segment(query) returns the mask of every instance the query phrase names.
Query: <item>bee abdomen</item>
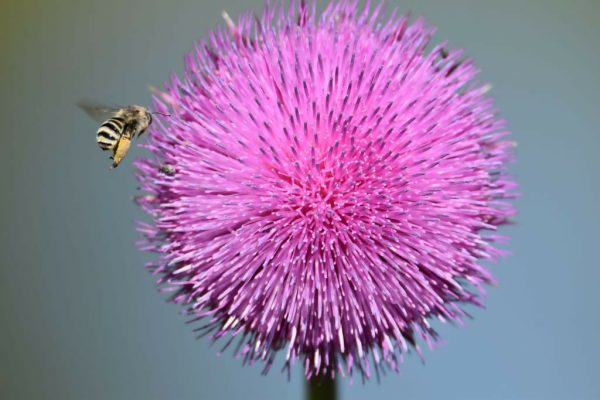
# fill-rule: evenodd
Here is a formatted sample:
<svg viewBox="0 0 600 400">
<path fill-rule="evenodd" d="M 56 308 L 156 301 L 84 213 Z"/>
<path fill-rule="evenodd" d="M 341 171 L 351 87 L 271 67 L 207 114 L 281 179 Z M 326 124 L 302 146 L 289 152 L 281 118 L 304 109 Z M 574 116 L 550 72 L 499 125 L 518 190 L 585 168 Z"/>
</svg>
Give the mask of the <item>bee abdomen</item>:
<svg viewBox="0 0 600 400">
<path fill-rule="evenodd" d="M 102 150 L 110 150 L 114 148 L 117 144 L 122 134 L 123 129 L 124 125 L 122 119 L 117 117 L 113 117 L 104 122 L 98 130 L 96 136 L 97 142 L 99 146 Z"/>
</svg>

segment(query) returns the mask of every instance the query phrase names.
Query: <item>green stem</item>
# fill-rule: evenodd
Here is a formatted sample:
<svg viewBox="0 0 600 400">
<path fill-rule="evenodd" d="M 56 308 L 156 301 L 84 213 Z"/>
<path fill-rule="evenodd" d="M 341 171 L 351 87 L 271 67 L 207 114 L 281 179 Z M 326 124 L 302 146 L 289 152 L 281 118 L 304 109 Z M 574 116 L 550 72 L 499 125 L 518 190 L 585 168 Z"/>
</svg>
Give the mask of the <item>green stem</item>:
<svg viewBox="0 0 600 400">
<path fill-rule="evenodd" d="M 329 377 L 316 376 L 306 382 L 305 399 L 308 400 L 337 400 L 337 387 L 336 380 Z"/>
</svg>

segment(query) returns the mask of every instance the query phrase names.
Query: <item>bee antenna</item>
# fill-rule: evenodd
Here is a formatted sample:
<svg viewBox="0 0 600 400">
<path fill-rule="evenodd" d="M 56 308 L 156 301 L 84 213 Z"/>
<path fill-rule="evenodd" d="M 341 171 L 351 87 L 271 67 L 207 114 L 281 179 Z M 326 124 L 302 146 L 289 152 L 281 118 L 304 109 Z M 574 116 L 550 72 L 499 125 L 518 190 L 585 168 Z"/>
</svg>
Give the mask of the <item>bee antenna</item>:
<svg viewBox="0 0 600 400">
<path fill-rule="evenodd" d="M 171 117 L 171 114 L 167 113 L 157 112 L 149 112 L 152 114 L 156 114 L 168 117 Z"/>
</svg>

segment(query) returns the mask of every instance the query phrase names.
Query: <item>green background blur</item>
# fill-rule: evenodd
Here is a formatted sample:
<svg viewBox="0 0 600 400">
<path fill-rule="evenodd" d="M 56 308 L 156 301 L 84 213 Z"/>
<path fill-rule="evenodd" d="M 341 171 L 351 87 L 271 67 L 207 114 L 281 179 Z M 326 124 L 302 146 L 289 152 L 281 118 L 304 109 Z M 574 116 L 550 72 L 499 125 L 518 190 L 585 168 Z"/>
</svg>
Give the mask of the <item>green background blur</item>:
<svg viewBox="0 0 600 400">
<path fill-rule="evenodd" d="M 96 124 L 74 106 L 81 97 L 122 104 L 149 104 L 147 84 L 161 85 L 172 71 L 181 71 L 183 56 L 203 34 L 220 22 L 222 8 L 235 17 L 246 8 L 261 9 L 261 0 L 224 0 L 216 5 L 196 0 L 176 1 L 108 0 L 98 1 L 0 1 L 0 222 L 0 399 L 301 399 L 303 381 L 297 368 L 289 383 L 279 371 L 281 359 L 267 377 L 260 376 L 260 367 L 244 367 L 228 353 L 219 357 L 206 339 L 197 341 L 178 308 L 166 303 L 143 264 L 152 257 L 136 250 L 134 220 L 144 217 L 131 200 L 136 188 L 130 161 L 144 152 L 136 148 L 117 171 L 108 171 L 109 159 L 94 144 Z M 439 329 L 448 344 L 433 352 L 426 351 L 426 366 L 413 356 L 406 359 L 401 374 L 384 377 L 381 384 L 342 381 L 343 399 L 600 399 L 600 263 L 598 258 L 600 217 L 600 0 L 557 1 L 395 0 L 389 3 L 422 16 L 439 27 L 436 42 L 448 37 L 452 46 L 465 48 L 482 70 L 481 78 L 494 84 L 493 94 L 518 143 L 519 162 L 512 168 L 521 185 L 518 224 L 506 230 L 512 237 L 513 256 L 492 267 L 501 284 L 490 291 L 487 311 L 477 311 L 465 329 L 445 325 Z"/>
</svg>

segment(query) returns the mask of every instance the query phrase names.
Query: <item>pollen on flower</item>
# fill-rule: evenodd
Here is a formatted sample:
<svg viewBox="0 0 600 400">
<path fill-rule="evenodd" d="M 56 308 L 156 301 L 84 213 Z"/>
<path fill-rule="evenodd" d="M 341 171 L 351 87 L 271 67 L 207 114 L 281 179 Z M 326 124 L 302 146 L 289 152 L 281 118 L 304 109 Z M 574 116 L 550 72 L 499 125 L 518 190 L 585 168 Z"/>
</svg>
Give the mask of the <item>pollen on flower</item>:
<svg viewBox="0 0 600 400">
<path fill-rule="evenodd" d="M 307 376 L 361 373 L 365 378 L 386 369 L 398 370 L 404 354 L 413 349 L 420 353 L 417 338 L 433 345 L 438 339 L 427 319 L 458 322 L 465 316 L 462 304 L 482 305 L 483 286 L 495 281 L 481 262 L 502 254 L 492 245 L 503 238 L 493 232 L 515 213 L 509 201 L 515 186 L 506 171 L 512 143 L 488 96 L 489 85 L 476 83 L 474 63 L 444 43 L 425 51 L 434 30 L 419 19 L 410 23 L 407 15 L 383 17 L 381 7 L 359 9 L 356 1 L 334 1 L 318 16 L 313 3 L 299 2 L 288 7 L 267 4 L 260 20 L 248 13 L 234 22 L 225 12 L 226 28 L 213 32 L 187 56 L 184 77 L 173 76 L 163 92 L 155 95 L 155 109 L 173 115 L 152 125 L 146 146 L 154 156 L 137 163 L 142 192 L 139 202 L 152 218 L 152 224 L 141 224 L 142 248 L 160 254 L 152 268 L 164 290 L 172 291 L 172 301 L 183 305 L 194 320 L 203 320 L 197 330 L 230 347 L 248 363 L 263 361 L 267 372 L 281 349 L 286 369 L 301 359 Z"/>
</svg>

